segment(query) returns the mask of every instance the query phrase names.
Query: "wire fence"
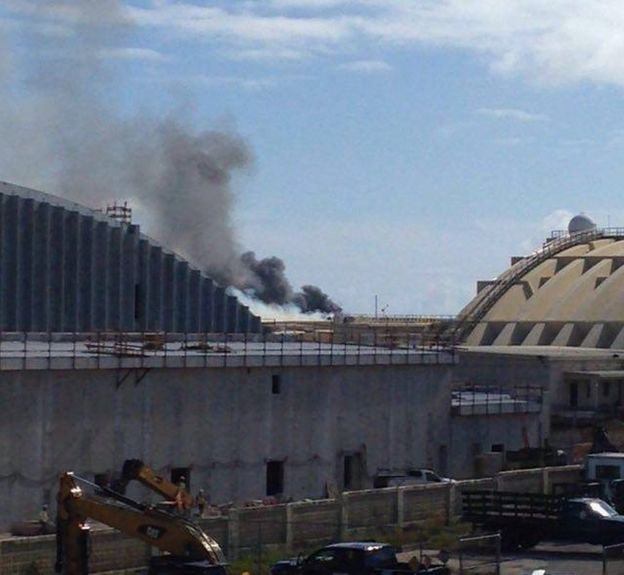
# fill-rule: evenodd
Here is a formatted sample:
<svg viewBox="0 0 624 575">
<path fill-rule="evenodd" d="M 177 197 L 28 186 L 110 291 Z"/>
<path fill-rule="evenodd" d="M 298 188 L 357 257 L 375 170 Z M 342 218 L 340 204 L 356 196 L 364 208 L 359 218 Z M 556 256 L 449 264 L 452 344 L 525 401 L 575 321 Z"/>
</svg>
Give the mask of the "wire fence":
<svg viewBox="0 0 624 575">
<path fill-rule="evenodd" d="M 501 536 L 499 533 L 459 538 L 459 575 L 473 575 L 477 573 L 481 575 L 491 574 L 496 575 L 500 575 L 501 569 Z"/>
</svg>

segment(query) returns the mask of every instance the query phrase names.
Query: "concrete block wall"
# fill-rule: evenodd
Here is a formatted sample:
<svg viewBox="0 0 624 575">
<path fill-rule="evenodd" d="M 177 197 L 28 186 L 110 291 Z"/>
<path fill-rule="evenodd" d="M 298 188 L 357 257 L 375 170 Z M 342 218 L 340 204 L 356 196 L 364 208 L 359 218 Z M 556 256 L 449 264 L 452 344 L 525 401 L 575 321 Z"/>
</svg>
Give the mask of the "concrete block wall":
<svg viewBox="0 0 624 575">
<path fill-rule="evenodd" d="M 537 469 L 523 470 L 519 470 L 502 472 L 497 475 L 497 489 L 500 491 L 513 492 L 544 493 L 544 474 L 542 468 Z"/>
<path fill-rule="evenodd" d="M 407 525 L 421 522 L 432 516 L 438 516 L 448 521 L 450 510 L 450 498 L 455 484 L 442 484 L 440 485 L 432 485 L 414 486 L 399 492 L 399 507 L 402 512 L 399 516 L 397 523 L 402 527 Z"/>
<path fill-rule="evenodd" d="M 583 465 L 569 465 L 571 466 L 566 466 L 547 468 L 547 473 L 545 477 L 544 484 L 545 492 L 551 492 L 554 486 L 558 484 L 571 484 L 578 483 L 582 477 Z"/>
<path fill-rule="evenodd" d="M 292 503 L 287 506 L 287 518 L 289 524 L 287 546 L 294 549 L 301 548 L 313 541 L 327 541 L 339 539 L 342 516 L 342 506 L 340 500 L 329 499 L 309 502 Z"/>
<path fill-rule="evenodd" d="M 266 545 L 285 545 L 287 536 L 286 505 L 276 505 L 276 506 L 247 509 L 242 507 L 237 510 L 238 532 L 238 547 L 251 548 L 257 547 L 259 543 Z"/>
<path fill-rule="evenodd" d="M 54 565 L 56 557 L 55 536 L 42 536 L 40 537 L 15 537 L 8 539 L 0 540 L 0 572 L 3 575 L 22 575 L 30 569 L 38 569 L 38 572 L 43 574 L 54 573 Z"/>
<path fill-rule="evenodd" d="M 347 513 L 342 515 L 346 518 L 345 526 L 352 531 L 360 529 L 369 530 L 371 525 L 382 526 L 397 524 L 398 490 L 393 488 L 348 492 L 343 495 L 342 506 L 346 508 Z"/>
<path fill-rule="evenodd" d="M 108 571 L 118 571 L 141 568 L 148 564 L 152 552 L 150 547 L 143 542 L 133 539 L 113 530 L 105 529 L 93 534 L 91 538 L 92 542 L 89 560 L 90 573 L 100 573 Z"/>
</svg>

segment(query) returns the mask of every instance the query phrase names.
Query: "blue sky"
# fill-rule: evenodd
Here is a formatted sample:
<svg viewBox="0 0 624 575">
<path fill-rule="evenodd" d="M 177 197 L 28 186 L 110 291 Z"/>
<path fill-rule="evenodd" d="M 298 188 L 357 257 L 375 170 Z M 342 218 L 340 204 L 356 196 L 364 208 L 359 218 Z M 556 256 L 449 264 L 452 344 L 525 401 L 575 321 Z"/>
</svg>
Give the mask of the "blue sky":
<svg viewBox="0 0 624 575">
<path fill-rule="evenodd" d="M 11 70 L 13 80 L 50 58 L 72 60 L 64 39 L 80 31 L 106 28 L 106 42 L 97 55 L 116 81 L 100 84 L 93 69 L 93 85 L 116 115 L 180 115 L 193 128 L 225 127 L 243 136 L 254 153 L 253 167 L 236 179 L 235 227 L 240 245 L 262 256 L 282 256 L 292 285 L 318 284 L 349 312 L 372 312 L 375 294 L 390 313 L 455 314 L 473 295 L 476 281 L 502 273 L 512 255 L 523 255 L 537 248 L 549 230 L 564 227 L 573 213 L 586 212 L 601 226 L 624 225 L 622 202 L 624 135 L 624 6 L 616 2 L 509 0 L 272 0 L 209 2 L 78 0 L 54 3 L 5 0 L 0 7 L 0 69 Z M 33 165 L 31 173 L 15 175 L 27 186 L 42 182 Z M 16 80 L 13 95 L 17 102 L 26 88 Z M 149 216 L 144 213 L 143 227 L 149 232 Z M 23 42 L 23 34 L 43 40 Z"/>
</svg>

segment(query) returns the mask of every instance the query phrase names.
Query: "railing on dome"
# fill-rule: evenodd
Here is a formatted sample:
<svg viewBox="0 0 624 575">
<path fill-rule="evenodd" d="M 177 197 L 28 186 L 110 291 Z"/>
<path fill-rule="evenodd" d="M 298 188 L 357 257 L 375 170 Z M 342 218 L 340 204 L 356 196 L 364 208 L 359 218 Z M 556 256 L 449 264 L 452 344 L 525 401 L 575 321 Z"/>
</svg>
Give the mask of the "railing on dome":
<svg viewBox="0 0 624 575">
<path fill-rule="evenodd" d="M 451 341 L 458 344 L 464 340 L 472 329 L 478 324 L 506 291 L 521 277 L 551 257 L 572 246 L 602 238 L 619 238 L 624 237 L 624 228 L 618 227 L 591 230 L 570 234 L 561 230 L 553 231 L 542 248 L 530 256 L 512 266 L 483 289 L 484 293 L 473 309 L 458 319 L 451 336 Z"/>
</svg>

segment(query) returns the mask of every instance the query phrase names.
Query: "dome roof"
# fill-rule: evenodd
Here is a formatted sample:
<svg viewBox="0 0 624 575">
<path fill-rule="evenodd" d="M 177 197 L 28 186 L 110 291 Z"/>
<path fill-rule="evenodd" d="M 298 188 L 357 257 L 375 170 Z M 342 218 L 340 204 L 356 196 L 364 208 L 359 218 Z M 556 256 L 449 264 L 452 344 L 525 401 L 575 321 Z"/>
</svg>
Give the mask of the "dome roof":
<svg viewBox="0 0 624 575">
<path fill-rule="evenodd" d="M 596 229 L 596 225 L 592 219 L 588 216 L 581 213 L 581 214 L 574 216 L 570 221 L 568 225 L 568 233 L 573 234 L 594 230 Z"/>
<path fill-rule="evenodd" d="M 624 234 L 616 234 L 595 230 L 591 237 L 584 235 L 580 237 L 570 236 L 545 245 L 544 249 L 529 257 L 518 260 L 494 281 L 479 283 L 480 291 L 460 314 L 462 328 L 460 339 L 470 345 L 548 345 L 624 349 Z M 591 222 L 585 215 L 576 217 Z"/>
</svg>

